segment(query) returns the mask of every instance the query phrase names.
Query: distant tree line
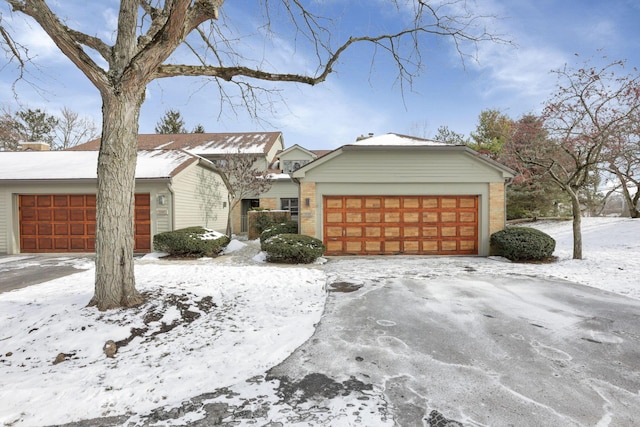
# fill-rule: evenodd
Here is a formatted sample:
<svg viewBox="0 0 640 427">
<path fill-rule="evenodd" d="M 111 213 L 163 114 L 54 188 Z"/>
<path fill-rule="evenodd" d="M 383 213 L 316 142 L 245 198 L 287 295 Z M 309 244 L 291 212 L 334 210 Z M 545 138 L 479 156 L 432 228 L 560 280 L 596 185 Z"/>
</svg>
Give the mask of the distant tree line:
<svg viewBox="0 0 640 427">
<path fill-rule="evenodd" d="M 13 112 L 9 106 L 2 106 L 0 110 L 0 151 L 12 151 L 21 150 L 21 143 L 38 142 L 48 143 L 52 150 L 63 150 L 99 137 L 98 127 L 91 119 L 81 116 L 76 112 L 67 107 L 63 108 L 58 115 L 49 114 L 46 110 L 26 108 Z"/>
</svg>

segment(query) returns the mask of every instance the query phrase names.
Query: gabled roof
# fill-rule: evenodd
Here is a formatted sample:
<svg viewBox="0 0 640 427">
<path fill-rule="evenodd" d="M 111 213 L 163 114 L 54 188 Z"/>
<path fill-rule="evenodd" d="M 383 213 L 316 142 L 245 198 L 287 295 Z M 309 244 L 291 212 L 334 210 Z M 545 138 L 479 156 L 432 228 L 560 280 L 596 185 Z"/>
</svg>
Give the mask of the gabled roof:
<svg viewBox="0 0 640 427">
<path fill-rule="evenodd" d="M 278 153 L 278 157 L 279 157 L 290 152 L 295 150 L 299 150 L 305 153 L 314 159 L 318 157 L 316 153 L 314 151 L 310 150 L 307 149 L 297 144 L 294 144 L 294 145 Z"/>
<path fill-rule="evenodd" d="M 46 151 L 44 152 L 0 152 L 0 181 L 44 180 L 97 179 L 97 173 L 98 151 Z M 211 169 L 216 170 L 210 162 L 198 156 L 179 150 L 146 150 L 138 152 L 135 176 L 136 179 L 171 178 L 188 166 L 196 162 L 200 162 Z"/>
<path fill-rule="evenodd" d="M 348 145 L 367 146 L 444 146 L 450 146 L 453 144 L 448 144 L 443 142 L 410 136 L 394 133 L 389 133 L 377 136 L 364 137 L 360 138 L 355 142 Z"/>
<path fill-rule="evenodd" d="M 195 154 L 203 156 L 230 154 L 238 153 L 245 154 L 267 154 L 273 146 L 282 136 L 282 132 L 251 132 L 247 133 L 196 133 L 174 134 L 138 134 L 138 150 L 154 150 L 158 149 L 171 150 L 183 150 Z M 100 145 L 100 139 L 96 139 L 69 149 L 75 151 L 98 150 Z"/>
<path fill-rule="evenodd" d="M 473 157 L 487 164 L 501 172 L 505 178 L 513 178 L 517 173 L 506 166 L 487 157 L 464 145 L 456 145 L 414 137 L 392 133 L 388 133 L 377 137 L 370 137 L 359 140 L 352 144 L 342 146 L 319 158 L 303 166 L 292 173 L 293 178 L 303 178 L 307 172 L 325 163 L 347 151 L 420 151 L 449 151 L 460 152 L 461 154 Z"/>
</svg>

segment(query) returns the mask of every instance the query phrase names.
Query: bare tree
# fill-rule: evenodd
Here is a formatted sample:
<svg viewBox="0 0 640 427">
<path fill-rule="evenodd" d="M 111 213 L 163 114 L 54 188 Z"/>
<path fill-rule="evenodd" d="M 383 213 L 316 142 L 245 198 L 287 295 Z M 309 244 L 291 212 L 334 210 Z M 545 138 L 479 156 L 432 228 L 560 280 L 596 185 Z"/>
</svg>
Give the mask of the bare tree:
<svg viewBox="0 0 640 427">
<path fill-rule="evenodd" d="M 96 138 L 100 135 L 96 124 L 91 119 L 81 116 L 76 112 L 67 107 L 63 107 L 58 119 L 58 123 L 55 129 L 56 135 L 54 149 L 64 150 Z"/>
<path fill-rule="evenodd" d="M 17 129 L 15 116 L 11 113 L 10 109 L 3 107 L 0 113 L 0 151 L 15 151 L 19 149 L 21 140 L 21 135 Z"/>
<path fill-rule="evenodd" d="M 581 211 L 582 207 L 581 193 L 590 190 L 596 180 L 606 147 L 613 142 L 640 108 L 640 93 L 637 76 L 618 76 L 616 71 L 625 65 L 620 61 L 615 61 L 601 68 L 587 67 L 573 69 L 566 66 L 556 72 L 559 78 L 558 88 L 553 97 L 547 103 L 543 113 L 544 125 L 549 135 L 548 143 L 529 146 L 518 153 L 523 162 L 542 168 L 569 197 L 571 201 L 573 222 L 573 259 L 582 259 Z"/>
<path fill-rule="evenodd" d="M 133 201 L 139 115 L 147 85 L 153 80 L 178 76 L 205 76 L 211 78 L 225 98 L 230 83 L 239 90 L 241 104 L 257 115 L 257 108 L 271 88 L 261 87 L 259 82 L 291 82 L 313 85 L 323 82 L 334 70 L 345 53 L 357 45 L 367 44 L 373 47 L 374 54 L 385 54 L 397 68 L 400 86 L 410 85 L 422 67 L 422 45 L 432 38 L 447 38 L 463 57 L 473 53 L 479 42 L 501 40 L 488 32 L 484 18 L 468 8 L 465 0 L 453 0 L 445 2 L 390 0 L 375 5 L 376 10 L 384 8 L 386 13 L 397 13 L 396 27 L 386 33 L 351 35 L 346 28 L 335 29 L 331 17 L 321 15 L 321 4 L 302 2 L 298 0 L 256 1 L 253 16 L 264 19 L 259 33 L 264 40 L 290 36 L 296 45 L 303 44 L 313 52 L 317 64 L 283 71 L 272 66 L 259 49 L 247 52 L 240 49 L 246 34 L 236 34 L 227 22 L 231 17 L 219 16 L 224 0 L 120 0 L 115 42 L 111 45 L 98 37 L 72 28 L 59 17 L 45 0 L 5 0 L 15 13 L 27 15 L 37 22 L 59 48 L 84 74 L 98 90 L 102 99 L 103 124 L 98 168 L 95 294 L 91 302 L 101 310 L 139 304 L 144 300 L 136 289 L 133 271 Z M 15 57 L 19 66 L 26 66 L 28 58 L 24 49 L 15 42 L 6 26 L 2 26 L 0 41 L 7 52 Z M 183 63 L 174 63 L 188 57 Z"/>
<path fill-rule="evenodd" d="M 258 160 L 257 155 L 245 154 L 239 152 L 226 154 L 219 164 L 220 169 L 227 176 L 229 189 L 228 195 L 229 209 L 228 213 L 226 234 L 231 237 L 234 231 L 233 229 L 232 214 L 243 199 L 257 197 L 271 188 L 272 184 L 269 172 L 255 167 Z"/>
<path fill-rule="evenodd" d="M 631 120 L 628 127 L 623 127 L 616 137 L 606 146 L 604 154 L 604 170 L 616 176 L 619 182 L 619 186 L 614 189 L 621 191 L 626 207 L 631 218 L 640 218 L 640 210 L 639 206 L 640 198 L 640 111 L 633 120 Z M 630 188 L 635 188 L 635 193 L 632 194 Z"/>
</svg>

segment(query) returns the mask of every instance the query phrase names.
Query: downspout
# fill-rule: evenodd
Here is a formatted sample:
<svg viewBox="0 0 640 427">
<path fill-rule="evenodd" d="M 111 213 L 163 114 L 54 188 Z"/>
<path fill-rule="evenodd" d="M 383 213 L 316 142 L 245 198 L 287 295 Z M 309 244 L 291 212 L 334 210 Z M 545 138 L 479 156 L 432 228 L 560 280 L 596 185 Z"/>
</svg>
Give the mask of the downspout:
<svg viewBox="0 0 640 427">
<path fill-rule="evenodd" d="M 171 196 L 170 195 L 171 200 L 170 207 L 170 227 L 173 232 L 175 229 L 175 193 L 172 187 L 172 180 L 170 177 L 168 185 L 167 183 L 167 188 Z"/>
<path fill-rule="evenodd" d="M 300 181 L 296 178 L 294 178 L 291 173 L 290 175 L 291 179 L 298 187 L 298 216 L 297 220 L 298 224 L 298 233 L 301 233 L 301 223 L 303 203 L 300 190 Z"/>
</svg>

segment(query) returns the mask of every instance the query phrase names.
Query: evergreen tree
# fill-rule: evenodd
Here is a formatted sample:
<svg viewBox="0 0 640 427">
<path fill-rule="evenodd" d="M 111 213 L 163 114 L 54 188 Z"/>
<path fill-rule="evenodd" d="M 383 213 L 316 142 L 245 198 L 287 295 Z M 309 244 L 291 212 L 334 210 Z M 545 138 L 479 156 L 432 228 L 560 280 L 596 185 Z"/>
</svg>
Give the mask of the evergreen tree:
<svg viewBox="0 0 640 427">
<path fill-rule="evenodd" d="M 170 109 L 171 110 L 166 111 L 165 114 L 157 124 L 155 128 L 155 132 L 159 134 L 171 134 L 188 133 L 184 125 L 184 121 L 179 111 Z"/>
<path fill-rule="evenodd" d="M 52 146 L 56 137 L 55 132 L 59 122 L 57 118 L 39 109 L 25 109 L 17 112 L 14 123 L 16 132 L 20 135 L 22 141 L 27 142 L 45 142 Z"/>
</svg>

